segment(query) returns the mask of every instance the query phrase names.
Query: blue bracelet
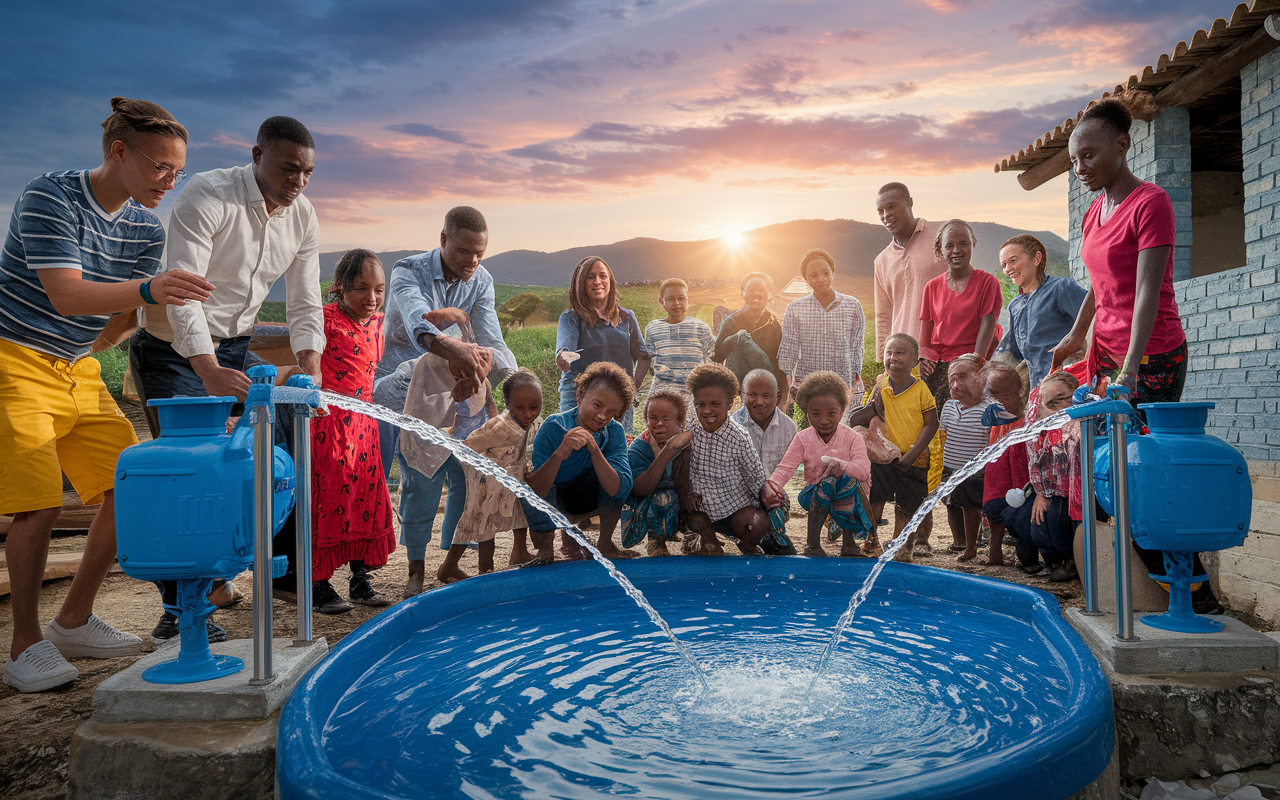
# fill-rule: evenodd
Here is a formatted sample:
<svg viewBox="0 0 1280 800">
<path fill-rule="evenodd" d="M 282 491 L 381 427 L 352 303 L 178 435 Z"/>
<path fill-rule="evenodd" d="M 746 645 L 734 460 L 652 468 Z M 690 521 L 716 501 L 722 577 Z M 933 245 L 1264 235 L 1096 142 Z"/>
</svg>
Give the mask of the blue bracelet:
<svg viewBox="0 0 1280 800">
<path fill-rule="evenodd" d="M 145 281 L 140 284 L 139 289 L 142 299 L 148 304 L 154 305 L 158 303 L 153 298 L 149 288 L 150 281 Z"/>
</svg>

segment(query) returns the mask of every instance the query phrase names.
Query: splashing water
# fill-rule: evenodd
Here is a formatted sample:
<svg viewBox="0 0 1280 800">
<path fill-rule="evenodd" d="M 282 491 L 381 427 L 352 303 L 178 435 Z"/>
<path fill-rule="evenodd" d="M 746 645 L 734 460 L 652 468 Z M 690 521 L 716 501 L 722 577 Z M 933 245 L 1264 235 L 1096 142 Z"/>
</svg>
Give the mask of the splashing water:
<svg viewBox="0 0 1280 800">
<path fill-rule="evenodd" d="M 1071 419 L 1064 410 L 1011 432 L 986 448 L 956 471 L 928 495 L 897 537 L 890 542 L 871 569 L 862 586 L 852 595 L 848 607 L 838 620 L 834 633 L 819 658 L 806 694 L 811 694 L 816 683 L 822 677 L 831 656 L 840 643 L 843 633 L 852 621 L 858 608 L 870 593 L 878 577 L 889 561 L 895 557 L 923 521 L 933 510 L 944 496 L 948 495 L 964 481 L 995 460 L 1014 444 L 1030 441 L 1043 432 L 1063 428 Z"/>
<path fill-rule="evenodd" d="M 325 404 L 362 414 L 399 427 L 418 436 L 428 443 L 449 450 L 457 459 L 496 481 L 549 516 L 558 528 L 565 531 L 591 554 L 594 560 L 601 564 L 626 593 L 664 633 L 696 677 L 704 691 L 710 689 L 706 675 L 687 648 L 675 635 L 670 626 L 648 601 L 640 590 L 591 544 L 587 537 L 556 508 L 491 460 L 473 451 L 463 443 L 423 421 L 374 404 L 331 392 L 321 391 L 320 395 Z M 272 392 L 273 402 L 280 404 L 305 403 L 315 390 L 277 386 Z"/>
</svg>

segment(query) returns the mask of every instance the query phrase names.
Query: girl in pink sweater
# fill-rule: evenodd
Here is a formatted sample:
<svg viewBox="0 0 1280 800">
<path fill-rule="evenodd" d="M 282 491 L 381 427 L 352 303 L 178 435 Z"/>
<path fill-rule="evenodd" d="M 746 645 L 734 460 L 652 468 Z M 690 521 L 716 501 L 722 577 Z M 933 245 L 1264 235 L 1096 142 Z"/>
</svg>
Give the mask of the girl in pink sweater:
<svg viewBox="0 0 1280 800">
<path fill-rule="evenodd" d="M 855 534 L 863 538 L 874 529 L 867 512 L 868 503 L 863 495 L 870 480 L 870 463 L 865 443 L 860 434 L 841 424 L 849 399 L 849 388 L 835 372 L 819 371 L 807 377 L 798 389 L 797 402 L 805 412 L 809 426 L 794 437 L 783 458 L 762 490 L 762 500 L 768 509 L 778 507 L 786 503 L 786 495 L 782 488 L 803 462 L 806 486 L 799 495 L 799 503 L 809 512 L 806 556 L 825 556 L 820 535 L 822 525 L 830 520 L 828 527 L 831 539 L 842 538 L 841 556 L 852 557 L 862 554 L 854 542 Z"/>
</svg>

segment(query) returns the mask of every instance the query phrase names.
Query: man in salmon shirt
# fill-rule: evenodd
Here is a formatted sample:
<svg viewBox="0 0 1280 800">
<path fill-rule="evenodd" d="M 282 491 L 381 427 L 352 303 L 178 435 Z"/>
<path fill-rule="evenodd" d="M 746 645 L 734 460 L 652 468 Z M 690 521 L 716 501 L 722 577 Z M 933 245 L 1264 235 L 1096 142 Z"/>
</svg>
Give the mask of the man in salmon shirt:
<svg viewBox="0 0 1280 800">
<path fill-rule="evenodd" d="M 941 223 L 932 223 L 913 215 L 913 200 L 907 187 L 898 181 L 881 186 L 876 197 L 876 208 L 880 219 L 893 238 L 874 261 L 876 360 L 883 363 L 885 342 L 891 334 L 904 333 L 920 341 L 923 325 L 920 318 L 925 283 L 947 271 L 946 263 L 935 254 L 934 243 Z M 929 489 L 936 488 L 941 478 L 941 438 L 936 436 L 930 446 Z M 932 527 L 932 517 L 928 515 L 920 527 L 917 545 L 923 556 L 929 550 L 928 542 Z"/>
</svg>

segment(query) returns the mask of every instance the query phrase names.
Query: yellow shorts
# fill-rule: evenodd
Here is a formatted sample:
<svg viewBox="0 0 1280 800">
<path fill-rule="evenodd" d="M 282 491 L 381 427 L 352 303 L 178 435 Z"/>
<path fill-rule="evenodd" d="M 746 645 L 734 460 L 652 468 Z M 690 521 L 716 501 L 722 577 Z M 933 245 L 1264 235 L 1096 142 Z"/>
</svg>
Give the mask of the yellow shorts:
<svg viewBox="0 0 1280 800">
<path fill-rule="evenodd" d="M 0 338 L 0 515 L 60 507 L 62 503 L 62 476 L 64 472 L 86 505 L 100 504 L 105 492 L 113 489 L 115 467 L 120 452 L 138 442 L 133 427 L 119 409 L 101 379 L 99 362 L 87 357 L 74 364 Z"/>
</svg>

